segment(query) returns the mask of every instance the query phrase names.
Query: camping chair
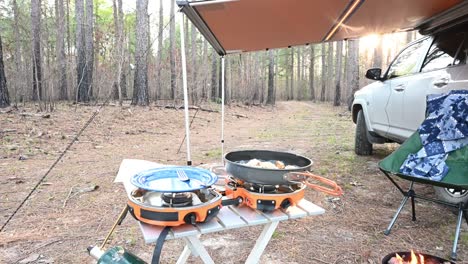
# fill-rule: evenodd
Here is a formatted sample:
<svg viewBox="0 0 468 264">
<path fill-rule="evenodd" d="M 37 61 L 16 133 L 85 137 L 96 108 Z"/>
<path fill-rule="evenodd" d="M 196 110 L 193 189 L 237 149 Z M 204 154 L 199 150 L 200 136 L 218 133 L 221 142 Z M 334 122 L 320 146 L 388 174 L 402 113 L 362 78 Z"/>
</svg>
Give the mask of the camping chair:
<svg viewBox="0 0 468 264">
<path fill-rule="evenodd" d="M 454 208 L 458 209 L 458 217 L 451 256 L 452 260 L 456 260 L 456 252 L 463 216 L 468 224 L 468 214 L 467 216 L 468 204 L 462 202 L 455 204 L 427 197 L 421 196 L 416 194 L 413 188 L 414 183 L 429 184 L 429 185 L 460 190 L 468 189 L 468 146 L 450 153 L 446 160 L 446 164 L 450 169 L 447 175 L 440 181 L 435 181 L 401 174 L 399 171 L 408 154 L 417 152 L 422 146 L 421 140 L 418 132 L 415 132 L 412 136 L 405 141 L 398 149 L 379 163 L 379 167 L 385 175 L 396 187 L 404 197 L 397 211 L 385 232 L 385 235 L 389 235 L 401 211 L 409 199 L 411 199 L 412 211 L 412 220 L 416 221 L 415 202 L 415 198 L 426 200 Z M 410 181 L 409 189 L 406 191 L 395 181 L 393 177 L 398 177 Z"/>
</svg>

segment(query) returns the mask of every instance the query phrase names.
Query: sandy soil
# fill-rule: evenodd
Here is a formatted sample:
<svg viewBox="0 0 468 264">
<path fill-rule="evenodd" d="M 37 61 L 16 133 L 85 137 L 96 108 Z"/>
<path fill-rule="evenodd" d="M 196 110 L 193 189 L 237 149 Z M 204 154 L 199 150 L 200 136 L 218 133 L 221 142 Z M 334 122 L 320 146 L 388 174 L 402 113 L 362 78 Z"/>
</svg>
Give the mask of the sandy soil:
<svg viewBox="0 0 468 264">
<path fill-rule="evenodd" d="M 412 249 L 442 257 L 448 257 L 454 235 L 456 217 L 447 209 L 427 202 L 416 201 L 418 221 L 411 222 L 409 206 L 405 208 L 390 236 L 382 234 L 401 200 L 401 196 L 378 169 L 377 162 L 392 152 L 398 145 L 377 146 L 373 157 L 358 157 L 353 153 L 354 127 L 349 112 L 344 108 L 304 102 L 281 102 L 275 107 L 228 106 L 226 116 L 225 147 L 227 151 L 253 148 L 294 152 L 314 159 L 314 172 L 335 180 L 343 187 L 345 194 L 339 200 L 311 190 L 306 191 L 306 198 L 327 210 L 324 215 L 281 223 L 261 259 L 261 263 L 377 263 L 388 253 Z M 185 145 L 177 152 L 184 136 L 183 111 L 158 107 L 142 108 L 107 106 L 97 117 L 0 235 L 0 263 L 67 263 L 96 263 L 87 255 L 86 246 L 101 243 L 126 201 L 123 186 L 112 183 L 123 158 L 142 159 L 167 164 L 185 164 L 186 156 Z M 36 115 L 21 116 L 23 111 L 32 112 L 32 108 L 24 108 L 0 115 L 0 225 L 2 225 L 50 167 L 81 127 L 95 110 L 95 106 L 75 106 L 63 104 L 47 118 Z M 202 239 L 217 263 L 243 263 L 261 230 L 259 226 L 206 235 Z M 221 162 L 220 136 L 220 112 L 198 111 L 192 125 L 192 159 L 195 164 Z M 135 220 L 128 216 L 114 234 L 109 244 L 123 246 L 147 261 L 151 258 L 152 246 L 144 244 Z M 166 242 L 163 250 L 162 263 L 175 263 L 183 245 L 180 240 Z M 468 233 L 462 232 L 459 250 L 460 263 L 468 263 Z M 428 186 L 417 186 L 417 192 L 432 196 L 434 190 Z M 200 259 L 191 256 L 189 263 L 201 263 Z M 219 106 L 209 105 L 204 107 L 217 110 Z M 95 186 L 100 187 L 89 192 Z M 466 232 L 466 223 L 462 227 Z"/>
</svg>

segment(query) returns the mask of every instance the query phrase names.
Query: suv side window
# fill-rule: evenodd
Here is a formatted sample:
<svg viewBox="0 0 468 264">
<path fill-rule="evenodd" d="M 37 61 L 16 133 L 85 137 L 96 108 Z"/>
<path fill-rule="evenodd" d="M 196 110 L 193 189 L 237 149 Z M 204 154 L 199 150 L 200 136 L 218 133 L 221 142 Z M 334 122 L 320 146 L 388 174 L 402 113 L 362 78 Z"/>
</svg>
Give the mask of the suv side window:
<svg viewBox="0 0 468 264">
<path fill-rule="evenodd" d="M 426 49 L 426 42 L 430 39 L 425 39 L 415 43 L 403 50 L 393 62 L 390 66 L 387 75 L 387 79 L 408 75 L 419 71 L 418 64 L 419 60 L 423 55 L 423 53 Z"/>
<path fill-rule="evenodd" d="M 465 61 L 466 56 L 460 46 L 464 42 L 465 38 L 465 32 L 456 33 L 452 32 L 447 33 L 441 34 L 436 37 L 435 40 L 431 46 L 423 64 L 421 71 L 426 72 L 434 70 L 441 69 L 451 66 L 456 65 Z"/>
</svg>

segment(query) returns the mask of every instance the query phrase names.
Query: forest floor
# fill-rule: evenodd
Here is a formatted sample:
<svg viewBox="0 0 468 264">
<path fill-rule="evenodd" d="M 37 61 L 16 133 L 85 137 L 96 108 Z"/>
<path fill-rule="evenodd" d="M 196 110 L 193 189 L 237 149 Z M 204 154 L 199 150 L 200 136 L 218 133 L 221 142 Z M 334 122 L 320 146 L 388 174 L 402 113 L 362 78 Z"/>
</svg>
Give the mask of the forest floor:
<svg viewBox="0 0 468 264">
<path fill-rule="evenodd" d="M 412 223 L 408 206 L 404 209 L 390 237 L 383 234 L 402 197 L 378 169 L 377 162 L 392 152 L 398 145 L 380 145 L 375 148 L 375 155 L 368 157 L 356 156 L 353 151 L 355 126 L 346 108 L 307 102 L 278 102 L 276 107 L 259 107 L 231 106 L 226 108 L 225 147 L 227 151 L 243 149 L 266 149 L 292 152 L 309 157 L 314 161 L 313 171 L 336 181 L 343 187 L 345 193 L 339 200 L 307 188 L 305 197 L 325 209 L 325 214 L 281 223 L 261 258 L 261 263 L 379 263 L 387 253 L 411 249 L 448 258 L 454 235 L 456 217 L 447 208 L 417 200 L 418 221 Z M 158 107 L 145 108 L 108 106 L 104 108 L 83 134 L 0 234 L 0 263 L 95 263 L 86 252 L 86 246 L 100 244 L 126 202 L 123 186 L 113 183 L 122 159 L 128 158 L 183 165 L 186 159 L 185 145 L 177 152 L 184 136 L 183 111 Z M 32 112 L 33 108 L 24 107 L 9 113 L 0 113 L 0 225 L 4 224 L 8 217 L 36 184 L 95 110 L 96 106 L 77 106 L 60 103 L 48 119 L 38 115 L 21 115 L 22 112 Z M 205 235 L 202 239 L 216 263 L 243 263 L 261 231 L 261 227 L 250 227 Z M 220 162 L 220 112 L 199 111 L 192 125 L 192 159 L 195 165 Z M 135 221 L 128 215 L 122 225 L 117 228 L 108 245 L 122 245 L 148 262 L 154 246 L 145 245 Z M 174 263 L 184 246 L 180 240 L 171 240 L 164 245 L 161 263 Z M 468 263 L 468 233 L 463 232 L 458 250 L 461 263 Z M 433 196 L 433 188 L 426 186 L 417 186 L 417 192 Z M 201 263 L 200 258 L 190 257 L 189 263 Z M 219 109 L 219 105 L 207 105 L 206 108 Z M 468 229 L 464 222 L 463 231 Z"/>
</svg>

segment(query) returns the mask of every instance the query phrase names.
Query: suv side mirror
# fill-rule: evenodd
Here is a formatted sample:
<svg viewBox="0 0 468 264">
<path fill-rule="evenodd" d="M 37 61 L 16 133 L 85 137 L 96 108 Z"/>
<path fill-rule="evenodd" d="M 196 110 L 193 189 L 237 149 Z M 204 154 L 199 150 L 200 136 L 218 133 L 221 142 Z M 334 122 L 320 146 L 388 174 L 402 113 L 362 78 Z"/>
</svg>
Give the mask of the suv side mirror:
<svg viewBox="0 0 468 264">
<path fill-rule="evenodd" d="M 368 70 L 367 71 L 365 77 L 372 80 L 382 80 L 381 75 L 382 70 L 379 68 L 372 68 Z"/>
</svg>

